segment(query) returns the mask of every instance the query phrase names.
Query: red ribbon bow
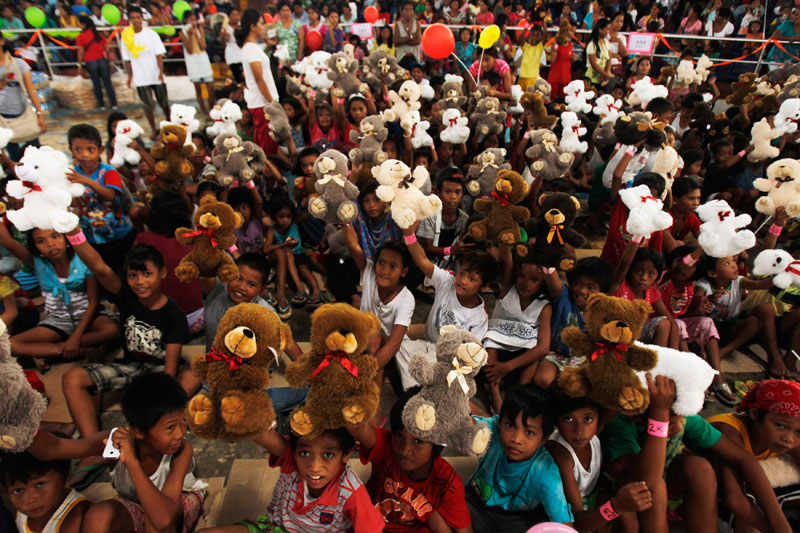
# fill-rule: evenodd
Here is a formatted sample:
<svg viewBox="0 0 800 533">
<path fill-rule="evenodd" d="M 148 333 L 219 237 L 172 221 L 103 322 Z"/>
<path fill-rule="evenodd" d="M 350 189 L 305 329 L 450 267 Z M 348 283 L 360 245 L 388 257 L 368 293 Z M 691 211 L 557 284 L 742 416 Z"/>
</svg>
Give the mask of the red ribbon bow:
<svg viewBox="0 0 800 533">
<path fill-rule="evenodd" d="M 578 135 L 579 133 L 580 126 L 572 126 L 572 131 Z"/>
<path fill-rule="evenodd" d="M 165 146 L 166 150 L 170 151 L 173 150 L 177 150 L 181 148 L 183 146 L 176 143 L 166 143 Z"/>
<path fill-rule="evenodd" d="M 458 120 L 458 118 L 451 118 L 449 119 L 450 127 L 454 127 L 457 126 Z"/>
<path fill-rule="evenodd" d="M 32 190 L 23 194 L 27 194 L 30 192 L 34 191 L 41 192 L 42 188 L 38 185 L 30 181 L 25 180 L 21 180 L 22 185 L 27 188 Z"/>
<path fill-rule="evenodd" d="M 200 226 L 203 229 L 197 229 L 197 230 L 185 233 L 181 236 L 188 237 L 196 237 L 201 235 L 205 235 L 209 237 L 212 247 L 215 248 L 219 245 L 213 235 L 214 230 Z"/>
<path fill-rule="evenodd" d="M 641 196 L 640 199 L 642 203 L 647 203 L 645 202 L 649 200 L 653 201 L 657 201 L 657 199 L 655 197 L 651 196 Z"/>
<path fill-rule="evenodd" d="M 325 352 L 325 356 L 323 360 L 316 369 L 312 372 L 312 378 L 316 377 L 323 369 L 331 364 L 333 358 L 337 358 L 339 362 L 353 377 L 358 378 L 358 367 L 348 358 L 348 354 L 341 350 L 329 350 Z"/>
<path fill-rule="evenodd" d="M 732 213 L 729 211 L 722 211 L 724 212 L 719 212 L 718 215 L 720 222 L 722 222 Z"/>
<path fill-rule="evenodd" d="M 616 344 L 601 342 L 594 342 L 598 349 L 592 352 L 591 357 L 592 361 L 596 360 L 599 356 L 607 352 L 611 351 L 618 360 L 622 361 L 624 358 L 620 352 L 628 352 L 628 345 L 623 343 Z"/>
<path fill-rule="evenodd" d="M 130 133 L 132 128 L 128 127 L 125 127 L 122 132 L 123 134 L 127 134 Z"/>
<path fill-rule="evenodd" d="M 503 207 L 507 206 L 509 202 L 509 198 L 507 194 L 499 194 L 495 189 L 491 194 L 492 198 L 498 199 Z"/>
<path fill-rule="evenodd" d="M 793 261 L 786 267 L 785 271 L 796 275 L 800 275 L 800 261 L 796 260 L 794 261 Z"/>
<path fill-rule="evenodd" d="M 227 363 L 229 371 L 234 371 L 239 369 L 243 362 L 242 358 L 234 354 L 228 355 L 219 350 L 215 347 L 212 346 L 211 351 L 206 354 L 205 357 L 207 362 L 222 361 L 228 362 Z"/>
<path fill-rule="evenodd" d="M 614 104 L 609 104 L 608 106 L 609 110 L 613 109 L 615 111 L 619 111 L 620 109 L 620 107 L 618 106 L 612 105 Z"/>
</svg>

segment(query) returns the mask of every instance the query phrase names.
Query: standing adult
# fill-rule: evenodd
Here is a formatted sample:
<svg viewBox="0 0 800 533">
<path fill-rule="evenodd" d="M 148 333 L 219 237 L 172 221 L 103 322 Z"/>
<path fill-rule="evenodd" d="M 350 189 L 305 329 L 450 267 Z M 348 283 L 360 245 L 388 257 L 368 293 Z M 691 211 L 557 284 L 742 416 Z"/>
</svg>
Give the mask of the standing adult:
<svg viewBox="0 0 800 533">
<path fill-rule="evenodd" d="M 678 34 L 699 35 L 703 28 L 703 24 L 700 15 L 703 7 L 699 4 L 694 4 L 689 7 L 687 16 L 683 18 L 679 26 Z"/>
<path fill-rule="evenodd" d="M 41 133 L 47 132 L 47 126 L 37 94 L 31 78 L 30 68 L 24 60 L 12 56 L 10 43 L 0 33 L 0 85 L 0 114 L 6 119 L 20 117 L 26 110 L 28 96 L 36 111 L 38 125 Z M 10 142 L 5 149 L 7 154 L 11 160 L 18 162 L 22 155 L 25 147 L 29 145 L 39 146 L 38 138 L 24 143 Z M 24 88 L 20 84 L 19 78 L 21 77 Z"/>
<path fill-rule="evenodd" d="M 608 39 L 611 62 L 611 72 L 620 77 L 623 73 L 623 66 L 627 57 L 627 49 L 625 39 L 619 32 L 624 28 L 626 14 L 618 10 L 613 16 L 611 21 Z"/>
<path fill-rule="evenodd" d="M 267 26 L 258 11 L 252 8 L 248 8 L 243 12 L 240 25 L 235 34 L 237 43 L 242 49 L 242 61 L 246 86 L 245 99 L 254 124 L 254 136 L 253 141 L 269 155 L 277 153 L 277 145 L 269 136 L 268 124 L 265 117 L 263 109 L 268 103 L 278 100 L 278 93 L 271 70 L 269 58 L 257 44 L 264 34 Z"/>
<path fill-rule="evenodd" d="M 102 86 L 104 86 L 111 108 L 117 108 L 117 102 L 110 76 L 110 64 L 108 60 L 108 53 L 106 40 L 99 34 L 92 19 L 83 15 L 78 18 L 83 30 L 76 39 L 78 70 L 79 76 L 84 69 L 84 64 L 92 82 L 95 97 L 100 108 L 105 109 Z"/>
<path fill-rule="evenodd" d="M 164 76 L 163 57 L 166 52 L 165 48 L 159 36 L 151 29 L 144 27 L 144 20 L 141 8 L 137 6 L 129 6 L 128 11 L 128 18 L 131 25 L 122 31 L 121 57 L 125 63 L 128 74 L 128 86 L 135 87 L 144 107 L 144 112 L 150 126 L 153 139 L 157 134 L 154 113 L 156 101 L 167 117 L 169 114 L 169 103 Z"/>
<path fill-rule="evenodd" d="M 184 58 L 188 77 L 195 87 L 196 99 L 202 113 L 207 117 L 209 111 L 213 106 L 214 99 L 213 88 L 213 72 L 206 48 L 205 34 L 199 26 L 196 14 L 191 10 L 187 10 L 182 18 L 185 26 L 180 35 L 184 50 Z M 204 85 L 207 91 L 208 101 L 208 108 L 206 108 L 202 93 Z"/>
<path fill-rule="evenodd" d="M 320 17 L 320 12 L 318 7 L 312 5 L 307 8 L 306 13 L 308 17 L 309 21 L 302 26 L 303 37 L 305 42 L 308 42 L 308 36 L 310 32 L 317 32 L 322 37 L 323 45 L 328 32 L 328 27 Z M 309 53 L 315 51 L 317 50 L 309 50 Z"/>
<path fill-rule="evenodd" d="M 236 41 L 234 34 L 239 25 L 241 13 L 238 8 L 232 8 L 228 15 L 229 19 L 228 24 L 223 26 L 220 33 L 220 41 L 225 44 L 224 55 L 225 62 L 231 70 L 234 80 L 239 84 L 244 83 L 242 60 L 242 52 Z"/>
<path fill-rule="evenodd" d="M 302 60 L 303 56 L 304 42 L 304 35 L 302 29 L 302 23 L 293 19 L 291 6 L 287 0 L 282 0 L 279 5 L 278 10 L 280 18 L 277 24 L 277 41 L 269 43 L 270 45 L 279 44 L 286 45 L 289 52 L 289 58 L 295 58 L 298 62 Z"/>
<path fill-rule="evenodd" d="M 396 56 L 399 62 L 407 55 L 411 54 L 416 62 L 420 62 L 421 27 L 414 14 L 414 3 L 410 0 L 404 0 L 401 7 L 401 16 L 395 21 L 394 28 L 394 41 L 396 48 Z"/>
<path fill-rule="evenodd" d="M 800 40 L 800 9 L 795 9 L 790 17 L 779 25 L 772 38 L 778 40 L 787 40 L 796 43 Z M 791 57 L 787 53 L 775 46 L 769 56 L 769 61 L 779 62 L 790 61 Z M 784 48 L 791 54 L 796 56 L 800 54 L 800 45 L 796 44 L 783 44 Z"/>
</svg>

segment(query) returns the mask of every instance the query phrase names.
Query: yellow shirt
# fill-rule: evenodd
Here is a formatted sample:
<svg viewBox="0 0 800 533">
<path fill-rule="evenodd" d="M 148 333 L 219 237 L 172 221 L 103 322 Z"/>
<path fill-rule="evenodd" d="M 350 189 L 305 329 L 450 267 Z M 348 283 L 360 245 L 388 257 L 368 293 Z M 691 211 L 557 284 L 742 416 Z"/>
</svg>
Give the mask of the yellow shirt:
<svg viewBox="0 0 800 533">
<path fill-rule="evenodd" d="M 540 42 L 534 46 L 526 42 L 522 46 L 522 56 L 520 72 L 520 78 L 538 78 L 540 69 L 542 55 L 544 51 L 544 43 Z"/>
<path fill-rule="evenodd" d="M 764 460 L 776 456 L 775 453 L 768 449 L 757 455 L 754 454 L 746 425 L 743 420 L 734 413 L 727 413 L 714 416 L 708 419 L 708 422 L 712 424 L 717 423 L 723 423 L 732 427 L 740 434 L 743 440 L 745 450 L 752 455 L 758 460 Z"/>
<path fill-rule="evenodd" d="M 389 56 L 394 57 L 395 57 L 395 48 L 394 46 L 390 47 L 389 46 L 385 44 L 381 44 L 373 47 L 372 51 L 375 51 L 381 49 L 385 50 Z"/>
</svg>

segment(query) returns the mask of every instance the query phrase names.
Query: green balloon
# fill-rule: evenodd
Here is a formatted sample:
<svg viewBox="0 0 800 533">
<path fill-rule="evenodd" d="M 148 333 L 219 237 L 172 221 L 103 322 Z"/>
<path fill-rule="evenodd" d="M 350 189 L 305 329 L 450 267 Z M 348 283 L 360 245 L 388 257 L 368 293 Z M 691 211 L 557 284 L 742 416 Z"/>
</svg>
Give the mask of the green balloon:
<svg viewBox="0 0 800 533">
<path fill-rule="evenodd" d="M 174 36 L 177 32 L 175 27 L 173 26 L 164 26 L 162 27 L 154 28 L 154 31 L 159 34 L 167 36 Z"/>
<path fill-rule="evenodd" d="M 8 32 L 2 32 L 2 36 L 6 39 L 10 39 L 12 40 L 16 38 L 16 36 L 14 33 Z"/>
<path fill-rule="evenodd" d="M 177 0 L 173 5 L 173 13 L 181 22 L 186 11 L 190 11 L 191 7 L 187 1 L 183 0 Z"/>
<path fill-rule="evenodd" d="M 106 4 L 102 6 L 101 11 L 103 19 L 107 21 L 111 25 L 117 25 L 121 19 L 121 14 L 118 7 L 112 4 Z"/>
<path fill-rule="evenodd" d="M 40 28 L 44 26 L 46 22 L 46 16 L 44 12 L 40 8 L 36 7 L 29 7 L 25 10 L 24 14 L 26 21 L 32 26 L 36 28 Z"/>
</svg>

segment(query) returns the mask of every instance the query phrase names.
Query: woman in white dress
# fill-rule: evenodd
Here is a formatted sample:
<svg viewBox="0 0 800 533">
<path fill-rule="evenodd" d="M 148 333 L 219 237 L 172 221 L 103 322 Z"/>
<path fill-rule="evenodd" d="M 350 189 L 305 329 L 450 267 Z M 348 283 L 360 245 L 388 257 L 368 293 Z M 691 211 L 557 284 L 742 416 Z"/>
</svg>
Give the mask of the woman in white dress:
<svg viewBox="0 0 800 533">
<path fill-rule="evenodd" d="M 213 72 L 209 58 L 206 52 L 206 44 L 203 30 L 199 26 L 196 14 L 192 11 L 186 11 L 184 17 L 185 26 L 181 34 L 181 39 L 184 47 L 187 75 L 194 85 L 198 104 L 203 114 L 207 116 L 214 103 L 213 86 Z M 207 109 L 202 94 L 204 85 L 207 91 L 208 103 Z"/>
</svg>

